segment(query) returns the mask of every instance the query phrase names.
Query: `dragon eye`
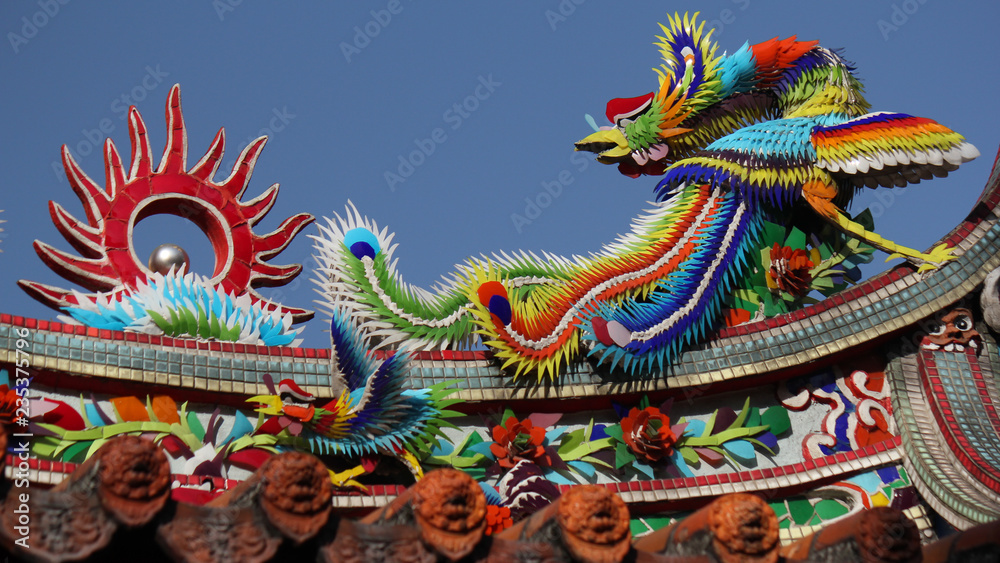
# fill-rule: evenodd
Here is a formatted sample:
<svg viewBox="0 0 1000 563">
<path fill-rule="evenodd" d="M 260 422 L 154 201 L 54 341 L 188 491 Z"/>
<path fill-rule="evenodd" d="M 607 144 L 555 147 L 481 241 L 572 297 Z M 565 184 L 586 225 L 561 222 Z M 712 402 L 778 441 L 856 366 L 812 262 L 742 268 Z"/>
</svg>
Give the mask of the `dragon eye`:
<svg viewBox="0 0 1000 563">
<path fill-rule="evenodd" d="M 964 332 L 972 329 L 973 325 L 971 319 L 965 315 L 961 315 L 956 318 L 954 322 L 954 326 L 959 330 Z"/>
<path fill-rule="evenodd" d="M 934 320 L 927 323 L 926 329 L 929 335 L 938 336 L 936 335 L 941 335 L 945 332 L 946 328 L 946 324 L 939 320 Z"/>
</svg>

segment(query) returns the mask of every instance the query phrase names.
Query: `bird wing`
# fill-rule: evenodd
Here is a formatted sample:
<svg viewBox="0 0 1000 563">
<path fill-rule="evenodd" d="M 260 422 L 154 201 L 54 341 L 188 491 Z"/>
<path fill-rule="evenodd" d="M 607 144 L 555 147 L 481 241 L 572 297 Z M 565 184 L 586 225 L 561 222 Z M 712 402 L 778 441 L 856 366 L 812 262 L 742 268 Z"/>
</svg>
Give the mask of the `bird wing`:
<svg viewBox="0 0 1000 563">
<path fill-rule="evenodd" d="M 962 164 L 979 156 L 979 151 L 959 134 L 930 119 L 899 113 L 872 113 L 842 123 L 827 126 L 819 125 L 813 130 L 811 138 L 817 158 L 816 166 L 827 171 L 837 180 L 845 180 L 858 187 L 900 187 L 936 176 L 944 176 Z"/>
<path fill-rule="evenodd" d="M 307 437 L 313 453 L 359 455 L 400 451 L 404 447 L 427 449 L 440 433 L 441 419 L 455 415 L 443 409 L 453 402 L 445 398 L 451 391 L 444 384 L 425 389 L 408 389 L 406 376 L 409 371 L 411 354 L 406 351 L 399 351 L 381 360 L 370 352 L 367 341 L 351 321 L 349 314 L 335 309 L 331 322 L 331 337 L 338 367 L 347 385 L 341 397 L 317 410 L 317 419 L 313 426 L 314 433 Z"/>
<path fill-rule="evenodd" d="M 814 166 L 816 155 L 810 136 L 819 121 L 811 116 L 767 121 L 740 129 L 713 142 L 704 149 L 670 166 L 656 189 L 658 198 L 664 200 L 678 187 L 685 184 L 702 183 L 727 186 L 742 193 L 743 197 L 750 200 L 763 200 L 779 206 L 795 201 L 800 195 L 802 185 L 813 178 L 818 172 Z"/>
</svg>

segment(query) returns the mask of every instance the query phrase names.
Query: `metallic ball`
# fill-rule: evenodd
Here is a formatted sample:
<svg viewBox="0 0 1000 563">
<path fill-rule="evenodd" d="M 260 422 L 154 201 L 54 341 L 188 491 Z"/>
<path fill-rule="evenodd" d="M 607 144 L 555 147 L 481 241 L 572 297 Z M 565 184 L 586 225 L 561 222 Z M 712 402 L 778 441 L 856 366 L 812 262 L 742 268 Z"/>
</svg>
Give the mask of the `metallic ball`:
<svg viewBox="0 0 1000 563">
<path fill-rule="evenodd" d="M 162 274 L 167 274 L 172 265 L 176 272 L 186 272 L 189 265 L 189 255 L 180 247 L 173 244 L 162 244 L 153 251 L 148 262 L 148 267 L 151 271 Z"/>
</svg>

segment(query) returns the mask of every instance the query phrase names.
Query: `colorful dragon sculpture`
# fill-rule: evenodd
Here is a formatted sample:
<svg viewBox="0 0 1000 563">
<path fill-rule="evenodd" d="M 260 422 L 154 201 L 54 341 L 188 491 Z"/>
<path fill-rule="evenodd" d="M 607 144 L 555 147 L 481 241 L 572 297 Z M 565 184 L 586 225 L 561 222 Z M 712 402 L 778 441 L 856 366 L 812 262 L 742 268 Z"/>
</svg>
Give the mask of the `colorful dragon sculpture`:
<svg viewBox="0 0 1000 563">
<path fill-rule="evenodd" d="M 612 123 L 575 144 L 578 149 L 597 153 L 599 162 L 616 163 L 626 176 L 664 175 L 656 187 L 658 205 L 636 218 L 631 231 L 595 254 L 571 259 L 522 253 L 471 260 L 430 292 L 403 282 L 394 266 L 392 236 L 349 206 L 347 216 L 327 220 L 316 240 L 322 266 L 318 282 L 331 308 L 344 307 L 382 347 L 407 341 L 409 345 L 429 349 L 460 345 L 477 334 L 515 374 L 557 377 L 565 365 L 585 351 L 630 372 L 663 370 L 683 347 L 701 339 L 719 324 L 721 309 L 735 286 L 754 269 L 751 256 L 762 249 L 761 234 L 767 222 L 795 225 L 816 236 L 825 224 L 894 256 L 906 257 L 921 269 L 932 269 L 953 257 L 943 244 L 927 254 L 896 244 L 850 219 L 843 211 L 857 189 L 900 186 L 945 174 L 980 154 L 962 136 L 928 119 L 897 113 L 872 113 L 849 63 L 836 52 L 809 41 L 775 39 L 721 55 L 696 16 L 672 16 L 657 43 L 663 59 L 657 90 L 644 96 L 609 101 L 606 115 Z"/>
</svg>

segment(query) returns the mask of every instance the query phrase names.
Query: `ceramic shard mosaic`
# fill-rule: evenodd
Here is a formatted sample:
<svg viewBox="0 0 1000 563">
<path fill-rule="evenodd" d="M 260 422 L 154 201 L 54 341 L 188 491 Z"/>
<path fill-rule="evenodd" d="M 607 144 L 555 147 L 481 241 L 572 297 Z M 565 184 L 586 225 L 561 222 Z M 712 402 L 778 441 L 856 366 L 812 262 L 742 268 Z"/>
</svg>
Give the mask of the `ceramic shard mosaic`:
<svg viewBox="0 0 1000 563">
<path fill-rule="evenodd" d="M 298 335 L 313 311 L 266 299 L 257 289 L 290 282 L 303 268 L 271 262 L 314 217 L 300 212 L 267 236 L 253 230 L 277 197 L 277 185 L 254 198 L 244 198 L 265 137 L 246 147 L 226 181 L 214 179 L 226 145 L 221 130 L 199 162 L 189 167 L 179 85 L 167 94 L 167 144 L 158 167 L 153 165 L 149 135 L 137 108 L 129 111 L 130 166 L 106 143 L 104 187 L 94 183 L 64 148 L 63 165 L 87 216 L 80 221 L 52 201 L 50 218 L 79 256 L 35 240 L 35 252 L 53 271 L 83 290 L 21 280 L 27 294 L 59 312 L 54 321 L 0 314 L 0 422 L 9 438 L 5 474 L 12 484 L 58 485 L 45 499 L 91 498 L 77 509 L 105 524 L 92 542 L 109 541 L 120 515 L 105 489 L 93 490 L 100 464 L 140 458 L 161 486 L 147 508 L 160 546 L 171 550 L 184 530 L 239 516 L 265 525 L 261 550 L 320 536 L 343 554 L 396 524 L 452 561 L 465 557 L 483 534 L 516 538 L 496 549 L 518 550 L 598 503 L 618 519 L 603 556 L 686 554 L 673 540 L 679 527 L 708 530 L 712 511 L 729 510 L 771 523 L 769 552 L 792 561 L 856 550 L 875 519 L 906 527 L 911 556 L 953 547 L 937 535 L 995 524 L 1000 518 L 1000 349 L 1000 169 L 995 168 L 967 219 L 925 252 L 880 236 L 871 213 L 844 211 L 857 189 L 890 189 L 941 176 L 980 155 L 960 134 L 926 117 L 871 111 L 854 68 L 840 52 L 794 38 L 718 46 L 698 16 L 677 15 L 663 25 L 653 92 L 607 102 L 607 122 L 575 145 L 655 191 L 653 208 L 637 213 L 630 231 L 584 258 L 519 252 L 471 258 L 430 289 L 409 285 L 397 269 L 395 235 L 353 206 L 316 224 L 314 277 L 331 347 L 303 349 Z M 137 221 L 184 206 L 212 244 L 216 260 L 213 273 L 189 272 L 184 249 L 161 247 L 147 265 L 137 262 L 130 233 Z M 473 540 L 435 543 L 416 492 L 462 495 Z M 284 477 L 313 492 L 301 504 L 266 488 Z M 904 262 L 865 281 L 859 267 L 882 253 Z M 553 552 L 579 561 L 596 546 L 564 536 Z M 334 536 L 318 534 L 331 509 L 349 515 Z M 289 517 L 276 507 L 310 511 Z"/>
</svg>

